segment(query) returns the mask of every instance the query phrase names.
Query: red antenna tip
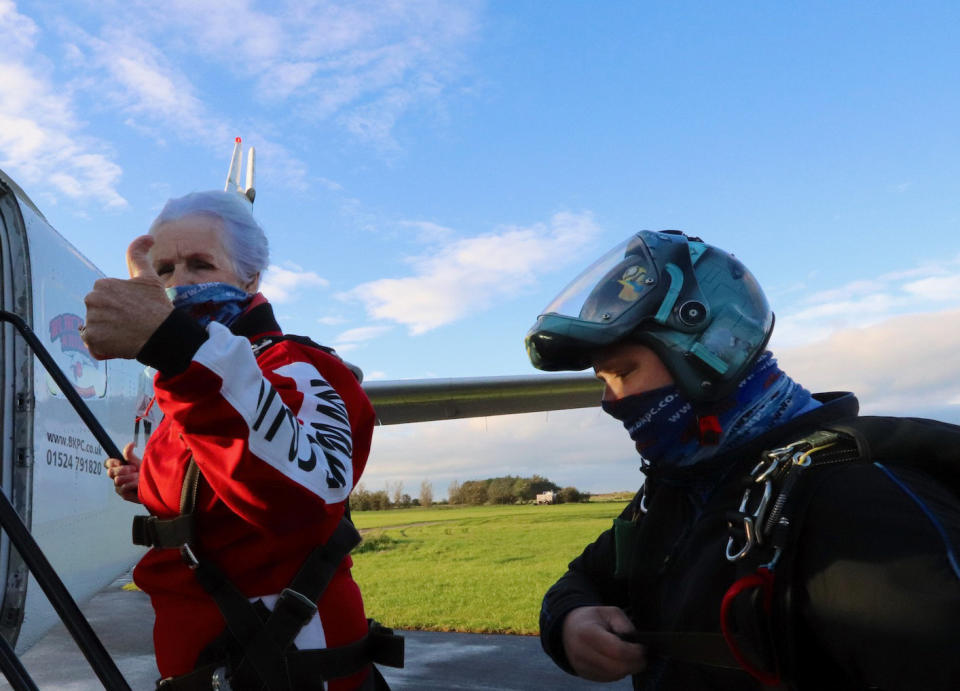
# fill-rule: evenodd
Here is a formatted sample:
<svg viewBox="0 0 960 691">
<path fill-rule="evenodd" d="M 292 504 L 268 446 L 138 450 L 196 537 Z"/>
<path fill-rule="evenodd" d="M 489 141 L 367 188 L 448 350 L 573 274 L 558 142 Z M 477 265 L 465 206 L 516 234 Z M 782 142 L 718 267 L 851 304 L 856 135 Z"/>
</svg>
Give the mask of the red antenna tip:
<svg viewBox="0 0 960 691">
<path fill-rule="evenodd" d="M 241 143 L 241 137 L 237 136 L 235 140 L 236 143 Z"/>
</svg>

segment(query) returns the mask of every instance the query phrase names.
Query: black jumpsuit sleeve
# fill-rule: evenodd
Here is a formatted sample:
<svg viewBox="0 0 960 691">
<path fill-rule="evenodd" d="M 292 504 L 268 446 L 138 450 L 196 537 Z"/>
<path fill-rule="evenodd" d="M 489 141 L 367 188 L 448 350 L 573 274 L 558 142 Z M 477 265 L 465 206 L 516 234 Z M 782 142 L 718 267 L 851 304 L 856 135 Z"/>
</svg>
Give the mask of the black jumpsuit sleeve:
<svg viewBox="0 0 960 691">
<path fill-rule="evenodd" d="M 572 610 L 582 606 L 609 605 L 627 607 L 627 591 L 625 581 L 614 578 L 616 551 L 614 540 L 614 531 L 611 527 L 603 533 L 569 564 L 568 570 L 547 592 L 543 598 L 540 615 L 540 635 L 542 647 L 557 665 L 569 673 L 574 674 L 564 651 L 561 637 L 564 617 Z M 619 519 L 630 520 L 639 511 L 642 489 L 620 515 Z"/>
<path fill-rule="evenodd" d="M 960 689 L 960 498 L 942 484 L 914 469 L 888 464 L 881 467 L 863 464 L 843 468 L 818 487 L 811 500 L 798 547 L 798 575 L 804 597 L 800 607 L 800 634 L 797 640 L 800 661 L 826 660 L 861 687 L 880 688 L 889 691 Z M 822 673 L 807 666 L 806 674 Z"/>
</svg>

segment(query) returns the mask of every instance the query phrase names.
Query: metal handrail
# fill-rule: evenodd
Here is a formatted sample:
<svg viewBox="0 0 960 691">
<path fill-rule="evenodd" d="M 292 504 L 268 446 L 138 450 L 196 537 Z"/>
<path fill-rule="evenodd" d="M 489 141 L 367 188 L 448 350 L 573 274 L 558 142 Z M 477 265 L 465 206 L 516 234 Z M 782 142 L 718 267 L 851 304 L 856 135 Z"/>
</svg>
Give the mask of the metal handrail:
<svg viewBox="0 0 960 691">
<path fill-rule="evenodd" d="M 107 690 L 130 691 L 129 685 L 27 528 L 4 492 L 0 492 L 0 523 L 94 671 Z M 109 457 L 122 458 L 118 449 L 40 341 L 22 318 L 11 312 L 0 310 L 0 322 L 10 322 L 20 333 Z M 11 684 L 16 682 L 9 675 L 16 674 L 17 689 L 31 690 L 36 688 L 26 671 L 18 661 L 15 665 L 0 645 L 0 665 Z"/>
</svg>

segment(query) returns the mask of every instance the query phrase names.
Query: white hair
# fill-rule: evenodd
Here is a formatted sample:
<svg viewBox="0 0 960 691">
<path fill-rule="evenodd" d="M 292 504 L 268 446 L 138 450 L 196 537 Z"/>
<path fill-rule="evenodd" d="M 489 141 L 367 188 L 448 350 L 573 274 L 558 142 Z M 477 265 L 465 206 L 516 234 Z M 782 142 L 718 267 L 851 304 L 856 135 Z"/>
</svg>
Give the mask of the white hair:
<svg viewBox="0 0 960 691">
<path fill-rule="evenodd" d="M 269 263 L 269 248 L 265 233 L 252 214 L 252 205 L 235 192 L 211 190 L 191 193 L 181 197 L 168 200 L 148 231 L 151 235 L 159 225 L 194 215 L 214 217 L 221 221 L 224 232 L 224 245 L 232 261 L 235 272 L 242 282 L 247 283 L 266 270 Z"/>
</svg>

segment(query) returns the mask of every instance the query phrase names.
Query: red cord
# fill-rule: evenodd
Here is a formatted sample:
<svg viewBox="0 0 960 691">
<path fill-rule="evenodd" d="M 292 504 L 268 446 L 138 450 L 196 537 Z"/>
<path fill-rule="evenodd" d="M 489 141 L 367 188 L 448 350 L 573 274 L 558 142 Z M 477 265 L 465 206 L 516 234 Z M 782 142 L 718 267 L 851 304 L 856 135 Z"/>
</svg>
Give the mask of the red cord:
<svg viewBox="0 0 960 691">
<path fill-rule="evenodd" d="M 721 631 L 733 655 L 742 668 L 752 676 L 762 683 L 769 686 L 776 686 L 782 682 L 777 671 L 771 673 L 756 667 L 748 661 L 739 648 L 733 634 L 728 625 L 729 613 L 737 596 L 749 589 L 756 588 L 761 588 L 763 592 L 763 605 L 765 613 L 769 614 L 772 606 L 774 575 L 767 567 L 760 567 L 755 573 L 747 575 L 733 583 L 724 596 L 721 607 Z"/>
</svg>

